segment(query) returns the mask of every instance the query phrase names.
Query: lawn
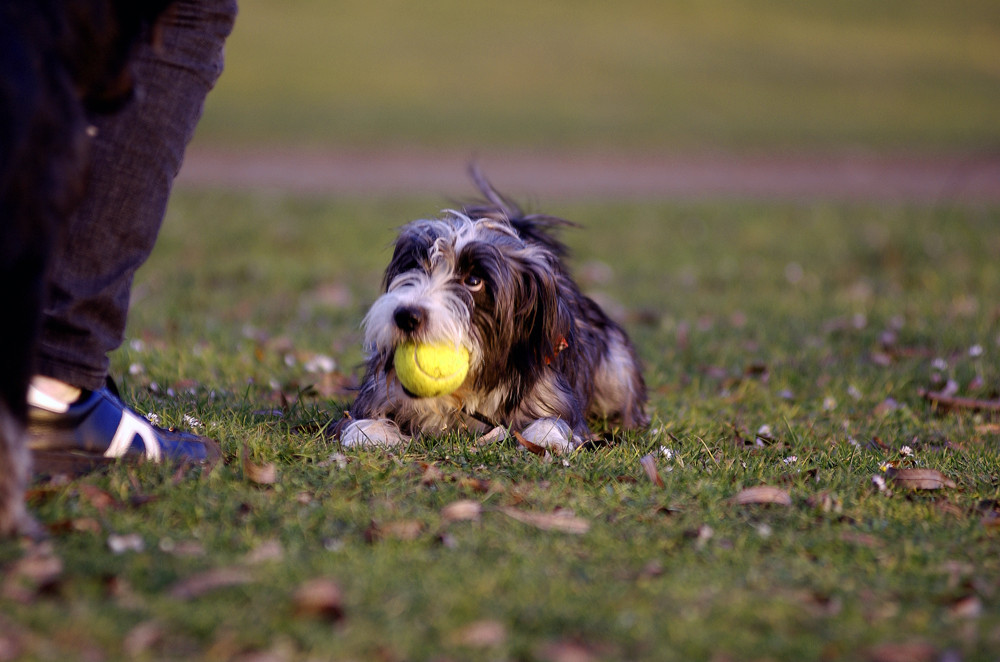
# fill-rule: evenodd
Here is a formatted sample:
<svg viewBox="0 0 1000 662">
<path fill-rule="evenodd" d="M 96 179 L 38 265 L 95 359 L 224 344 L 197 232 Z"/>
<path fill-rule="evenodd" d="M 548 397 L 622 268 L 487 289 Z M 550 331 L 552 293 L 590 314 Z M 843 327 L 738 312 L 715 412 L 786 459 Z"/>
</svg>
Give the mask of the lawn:
<svg viewBox="0 0 1000 662">
<path fill-rule="evenodd" d="M 181 191 L 174 201 L 157 250 L 138 276 L 128 338 L 112 361 L 129 401 L 166 424 L 193 427 L 220 440 L 227 461 L 213 470 L 118 465 L 81 479 L 36 484 L 31 507 L 53 534 L 47 547 L 0 541 L 0 659 L 468 660 L 803 660 L 996 660 L 1000 650 L 1000 424 L 986 412 L 936 410 L 920 396 L 924 388 L 995 401 L 1000 380 L 1000 208 L 759 202 L 565 204 L 543 208 L 585 225 L 567 233 L 580 283 L 625 322 L 645 363 L 654 423 L 649 432 L 616 436 L 611 446 L 546 460 L 510 444 L 484 445 L 461 435 L 422 440 L 393 451 L 342 451 L 322 430 L 345 406 L 361 355 L 358 324 L 376 289 L 395 225 L 445 206 L 439 199 L 323 199 L 264 194 Z M 934 469 L 927 489 L 911 490 L 895 470 Z M 747 488 L 763 485 L 767 503 L 739 503 Z"/>
<path fill-rule="evenodd" d="M 936 408 L 922 396 L 929 390 L 996 404 L 1000 390 L 1000 209 L 997 205 L 752 201 L 563 200 L 541 209 L 582 223 L 567 234 L 579 283 L 627 326 L 644 361 L 653 425 L 639 434 L 615 434 L 608 446 L 552 459 L 459 435 L 422 439 L 392 451 L 343 450 L 324 432 L 349 404 L 362 356 L 359 322 L 376 294 L 395 226 L 452 204 L 435 197 L 334 198 L 249 191 L 179 190 L 154 253 L 137 277 L 127 338 L 111 362 L 126 399 L 145 415 L 218 438 L 226 461 L 213 469 L 123 464 L 83 477 L 41 479 L 30 492 L 30 507 L 52 535 L 42 546 L 0 540 L 0 662 L 8 660 L 637 660 L 998 660 L 1000 654 L 1000 419 L 988 410 Z M 989 155 L 1000 142 L 1000 11 L 995 0 L 796 3 L 785 0 L 688 2 L 510 2 L 484 7 L 447 0 L 418 3 L 247 0 L 227 51 L 227 70 L 208 103 L 196 145 L 416 151 L 659 154 L 896 153 Z"/>
<path fill-rule="evenodd" d="M 514 0 L 489 6 L 455 0 L 364 2 L 247 0 L 227 49 L 227 71 L 209 102 L 198 140 L 213 144 L 253 143 L 470 150 L 495 148 L 672 151 L 817 150 L 988 151 L 1000 144 L 997 116 L 1000 112 L 1000 6 L 993 0 L 897 0 L 806 3 L 785 0 L 684 2 L 621 0 L 616 3 Z"/>
</svg>

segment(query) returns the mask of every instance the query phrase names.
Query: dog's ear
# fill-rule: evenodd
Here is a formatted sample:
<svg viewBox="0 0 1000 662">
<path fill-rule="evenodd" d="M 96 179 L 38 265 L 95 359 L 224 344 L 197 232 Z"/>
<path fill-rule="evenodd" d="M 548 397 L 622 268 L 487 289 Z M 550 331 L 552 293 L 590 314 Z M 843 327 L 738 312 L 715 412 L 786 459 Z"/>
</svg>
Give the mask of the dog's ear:
<svg viewBox="0 0 1000 662">
<path fill-rule="evenodd" d="M 564 276 L 555 261 L 534 259 L 525 263 L 521 273 L 521 285 L 524 290 L 523 296 L 519 297 L 520 305 L 516 310 L 514 324 L 523 330 L 533 360 L 537 363 L 546 363 L 552 360 L 559 350 L 560 345 L 567 341 L 572 332 L 572 318 L 562 296 L 560 290 L 567 285 L 560 282 Z"/>
<path fill-rule="evenodd" d="M 407 272 L 417 270 L 426 270 L 428 266 L 427 262 L 430 249 L 438 236 L 429 224 L 414 222 L 403 227 L 395 240 L 393 255 L 383 277 L 382 290 L 386 291 L 396 277 Z"/>
</svg>

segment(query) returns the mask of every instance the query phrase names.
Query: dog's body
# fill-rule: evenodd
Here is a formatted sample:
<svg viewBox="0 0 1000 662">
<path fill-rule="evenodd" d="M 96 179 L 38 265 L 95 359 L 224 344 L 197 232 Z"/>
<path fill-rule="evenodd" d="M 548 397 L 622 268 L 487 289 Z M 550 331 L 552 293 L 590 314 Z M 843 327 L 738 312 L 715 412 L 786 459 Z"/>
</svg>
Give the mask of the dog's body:
<svg viewBox="0 0 1000 662">
<path fill-rule="evenodd" d="M 477 172 L 473 175 L 488 202 L 453 211 L 440 219 L 415 221 L 402 228 L 383 281 L 384 293 L 370 308 L 364 322 L 366 347 L 369 353 L 364 381 L 348 418 L 339 425 L 343 445 L 390 445 L 416 434 L 434 434 L 465 429 L 481 432 L 499 424 L 521 433 L 529 442 L 556 450 L 570 449 L 591 438 L 589 417 L 615 419 L 626 429 L 647 425 L 646 391 L 636 354 L 625 331 L 579 290 L 564 264 L 565 248 L 551 233 L 555 226 L 568 224 L 552 217 L 524 215 L 519 208 L 497 194 Z M 470 369 L 463 384 L 450 395 L 424 398 L 409 395 L 396 377 L 393 362 L 394 348 L 406 341 L 459 344 L 470 352 Z"/>
<path fill-rule="evenodd" d="M 132 87 L 127 65 L 134 44 L 166 7 L 170 0 L 0 0 L 0 285 L 4 292 L 4 314 L 0 329 L 0 535 L 28 531 L 33 525 L 24 508 L 23 493 L 29 470 L 23 431 L 27 410 L 25 398 L 32 367 L 34 344 L 43 303 L 44 274 L 49 255 L 84 188 L 87 160 L 87 111 L 111 112 L 130 98 Z"/>
</svg>

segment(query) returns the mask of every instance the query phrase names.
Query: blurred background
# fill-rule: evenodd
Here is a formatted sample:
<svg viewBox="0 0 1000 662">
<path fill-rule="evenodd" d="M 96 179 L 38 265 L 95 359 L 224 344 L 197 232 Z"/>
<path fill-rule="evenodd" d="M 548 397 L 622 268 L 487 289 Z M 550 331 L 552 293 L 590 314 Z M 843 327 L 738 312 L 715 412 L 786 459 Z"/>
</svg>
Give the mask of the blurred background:
<svg viewBox="0 0 1000 662">
<path fill-rule="evenodd" d="M 649 193 L 682 191 L 689 187 L 750 186 L 753 170 L 787 181 L 806 164 L 825 165 L 813 186 L 832 172 L 859 180 L 884 178 L 919 190 L 927 173 L 886 171 L 901 164 L 963 172 L 972 189 L 995 186 L 1000 173 L 1000 4 L 994 0 L 842 0 L 824 3 L 789 0 L 618 0 L 509 0 L 503 3 L 383 0 L 245 0 L 227 51 L 227 69 L 210 99 L 182 180 L 189 184 L 265 186 L 322 190 L 413 189 L 467 190 L 463 165 L 473 157 L 525 187 L 588 191 L 598 184 Z"/>
</svg>

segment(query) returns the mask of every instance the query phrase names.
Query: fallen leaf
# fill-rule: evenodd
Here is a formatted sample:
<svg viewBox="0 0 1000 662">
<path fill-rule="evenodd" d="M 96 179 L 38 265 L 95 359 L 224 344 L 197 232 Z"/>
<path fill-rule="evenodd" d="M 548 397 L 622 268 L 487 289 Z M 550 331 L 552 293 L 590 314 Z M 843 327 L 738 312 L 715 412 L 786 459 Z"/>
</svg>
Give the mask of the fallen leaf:
<svg viewBox="0 0 1000 662">
<path fill-rule="evenodd" d="M 918 393 L 921 397 L 930 403 L 932 407 L 946 413 L 954 410 L 981 411 L 993 413 L 1000 412 L 1000 400 L 987 400 L 956 396 L 946 388 L 942 391 L 934 392 L 921 389 Z"/>
<path fill-rule="evenodd" d="M 974 619 L 980 617 L 982 613 L 982 601 L 975 595 L 969 595 L 958 599 L 948 607 L 948 614 L 954 618 L 965 619 Z"/>
<path fill-rule="evenodd" d="M 187 540 L 175 541 L 169 538 L 164 538 L 159 541 L 158 546 L 161 552 L 177 556 L 198 557 L 204 556 L 206 552 L 203 544 L 196 540 Z"/>
<path fill-rule="evenodd" d="M 394 539 L 404 541 L 412 541 L 419 537 L 424 528 L 423 523 L 417 520 L 399 520 L 380 524 L 372 521 L 364 533 L 366 542 L 372 543 L 379 540 L 390 539 Z"/>
<path fill-rule="evenodd" d="M 551 513 L 543 513 L 524 511 L 508 507 L 500 507 L 499 511 L 511 518 L 542 530 L 550 530 L 579 535 L 586 533 L 590 529 L 590 524 L 587 520 L 577 517 L 569 510 L 558 510 Z"/>
<path fill-rule="evenodd" d="M 165 633 L 164 627 L 160 623 L 150 620 L 138 624 L 127 633 L 122 643 L 123 649 L 129 657 L 133 659 L 144 655 L 155 645 L 162 640 Z"/>
<path fill-rule="evenodd" d="M 14 632 L 9 628 L 7 623 L 0 622 L 0 654 L 0 662 L 11 662 L 21 659 L 24 652 L 24 646 L 22 642 L 20 633 Z"/>
<path fill-rule="evenodd" d="M 423 473 L 420 480 L 420 484 L 426 486 L 445 481 L 445 473 L 436 465 L 432 463 L 420 463 L 423 469 Z"/>
<path fill-rule="evenodd" d="M 194 599 L 221 588 L 243 585 L 252 582 L 252 577 L 247 570 L 240 568 L 217 568 L 190 576 L 176 583 L 169 589 L 168 594 L 172 598 L 185 601 Z"/>
<path fill-rule="evenodd" d="M 479 521 L 482 510 L 482 506 L 479 502 L 472 500 L 458 500 L 447 505 L 441 510 L 441 514 L 444 519 L 449 522 L 464 521 Z"/>
<path fill-rule="evenodd" d="M 648 454 L 640 458 L 640 463 L 650 481 L 658 488 L 664 488 L 665 485 L 657 470 L 655 460 L 652 454 Z"/>
<path fill-rule="evenodd" d="M 112 553 L 116 554 L 122 554 L 126 552 L 142 552 L 145 548 L 145 544 L 143 538 L 138 534 L 112 534 L 108 536 L 107 544 Z"/>
<path fill-rule="evenodd" d="M 40 593 L 53 590 L 60 582 L 64 568 L 62 560 L 56 556 L 50 544 L 44 544 L 33 547 L 26 555 L 19 559 L 7 570 L 1 594 L 5 598 L 24 603 L 30 602 L 34 597 Z"/>
<path fill-rule="evenodd" d="M 475 446 L 484 446 L 501 442 L 507 438 L 507 430 L 501 426 L 495 427 L 489 432 L 477 438 L 475 441 Z"/>
<path fill-rule="evenodd" d="M 869 649 L 867 657 L 872 662 L 930 662 L 937 659 L 937 649 L 932 644 L 917 641 L 913 642 L 886 643 L 877 645 Z"/>
<path fill-rule="evenodd" d="M 249 448 L 245 443 L 242 449 L 242 465 L 244 477 L 248 480 L 254 483 L 266 485 L 275 484 L 277 475 L 276 465 L 274 463 L 258 464 L 252 462 L 249 458 Z"/>
<path fill-rule="evenodd" d="M 897 469 L 893 467 L 889 467 L 886 472 L 887 477 L 900 487 L 912 490 L 935 490 L 945 488 L 955 488 L 956 484 L 939 471 L 934 469 L 925 469 L 911 468 Z"/>
<path fill-rule="evenodd" d="M 246 555 L 244 562 L 250 565 L 255 565 L 272 561 L 281 561 L 284 557 L 284 549 L 279 540 L 272 539 L 263 542 L 257 546 Z"/>
<path fill-rule="evenodd" d="M 294 606 L 297 614 L 322 618 L 331 621 L 340 621 L 344 616 L 343 598 L 341 588 L 334 580 L 326 578 L 316 578 L 305 582 L 298 587 L 293 597 Z"/>
<path fill-rule="evenodd" d="M 479 493 L 487 493 L 491 491 L 503 491 L 502 486 L 492 483 L 488 480 L 472 477 L 461 477 L 458 482 L 458 486 L 463 489 L 467 489 Z"/>
<path fill-rule="evenodd" d="M 786 491 L 776 487 L 765 485 L 759 485 L 741 490 L 738 494 L 733 497 L 733 501 L 738 505 L 759 504 L 773 504 L 786 506 L 790 506 L 792 502 L 789 495 Z"/>
<path fill-rule="evenodd" d="M 839 539 L 844 542 L 859 545 L 870 548 L 877 549 L 884 547 L 885 544 L 883 540 L 876 537 L 876 536 L 864 533 L 851 531 L 844 531 L 839 535 Z"/>
<path fill-rule="evenodd" d="M 93 485 L 87 484 L 79 484 L 78 489 L 80 496 L 90 503 L 96 510 L 103 514 L 108 509 L 118 510 L 122 507 L 122 503 L 104 490 Z"/>
<path fill-rule="evenodd" d="M 550 642 L 537 650 L 537 657 L 548 662 L 592 662 L 602 658 L 596 652 L 583 644 L 573 641 L 564 641 Z"/>
<path fill-rule="evenodd" d="M 546 454 L 546 449 L 543 447 L 525 439 L 520 433 L 513 431 L 513 434 L 519 444 L 533 454 L 544 457 Z"/>
<path fill-rule="evenodd" d="M 474 648 L 488 648 L 503 644 L 507 638 L 507 630 L 503 623 L 493 620 L 481 620 L 469 624 L 453 633 L 449 638 L 454 644 Z"/>
</svg>

